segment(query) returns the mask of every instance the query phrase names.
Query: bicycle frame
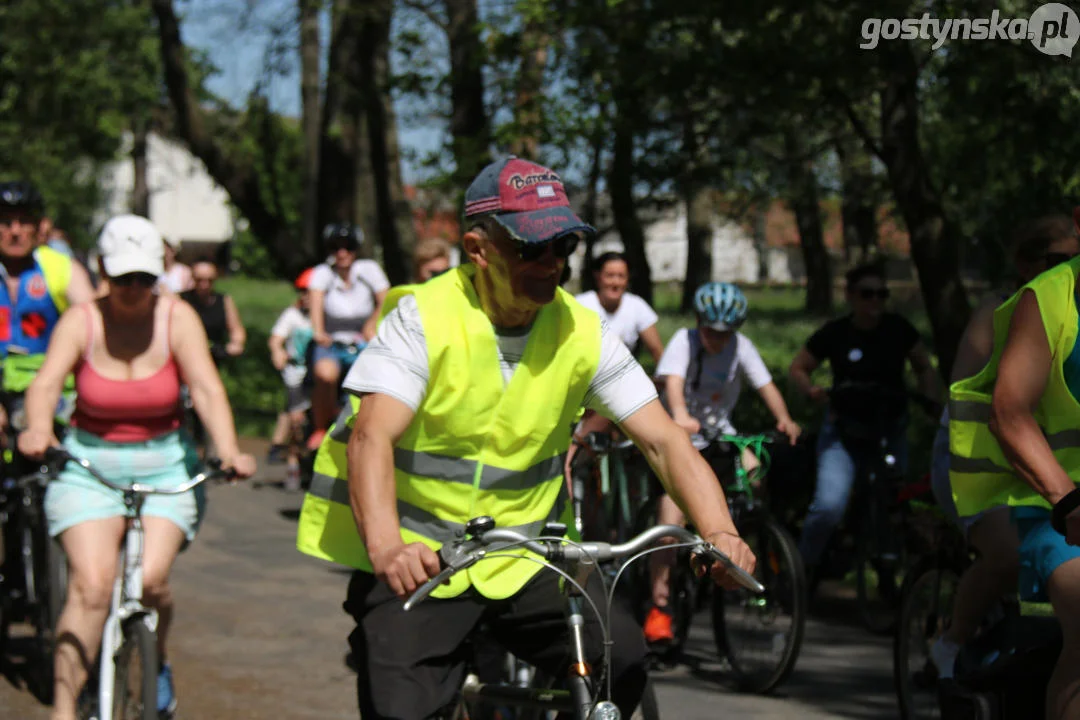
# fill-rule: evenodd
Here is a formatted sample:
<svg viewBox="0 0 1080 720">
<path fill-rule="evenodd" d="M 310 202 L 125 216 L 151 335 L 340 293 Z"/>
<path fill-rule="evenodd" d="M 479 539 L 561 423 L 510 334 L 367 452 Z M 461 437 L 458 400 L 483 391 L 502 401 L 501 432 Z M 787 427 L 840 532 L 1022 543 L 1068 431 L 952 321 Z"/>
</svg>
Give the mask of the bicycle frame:
<svg viewBox="0 0 1080 720">
<path fill-rule="evenodd" d="M 156 610 L 144 606 L 141 601 L 143 589 L 143 556 L 145 535 L 141 517 L 141 508 L 146 496 L 129 490 L 125 492 L 124 498 L 128 521 L 120 556 L 119 570 L 115 579 L 109 614 L 103 630 L 99 664 L 98 693 L 99 706 L 98 720 L 113 720 L 115 668 L 114 659 L 123 644 L 123 626 L 130 618 L 137 618 L 147 625 L 150 631 L 156 633 L 159 618 Z"/>
</svg>

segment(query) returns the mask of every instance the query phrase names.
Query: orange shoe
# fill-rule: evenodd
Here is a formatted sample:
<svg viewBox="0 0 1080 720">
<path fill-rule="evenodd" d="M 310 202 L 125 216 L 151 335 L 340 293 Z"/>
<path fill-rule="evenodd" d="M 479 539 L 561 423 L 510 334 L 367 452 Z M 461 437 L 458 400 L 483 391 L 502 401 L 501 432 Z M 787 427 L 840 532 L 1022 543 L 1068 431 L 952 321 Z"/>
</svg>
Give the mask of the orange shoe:
<svg viewBox="0 0 1080 720">
<path fill-rule="evenodd" d="M 654 606 L 650 610 L 645 620 L 644 627 L 644 635 L 648 644 L 655 644 L 671 643 L 674 639 L 672 624 L 672 616 L 664 609 Z"/>
<path fill-rule="evenodd" d="M 326 430 L 316 430 L 308 439 L 306 445 L 307 449 L 313 452 L 318 450 L 326 434 Z"/>
</svg>

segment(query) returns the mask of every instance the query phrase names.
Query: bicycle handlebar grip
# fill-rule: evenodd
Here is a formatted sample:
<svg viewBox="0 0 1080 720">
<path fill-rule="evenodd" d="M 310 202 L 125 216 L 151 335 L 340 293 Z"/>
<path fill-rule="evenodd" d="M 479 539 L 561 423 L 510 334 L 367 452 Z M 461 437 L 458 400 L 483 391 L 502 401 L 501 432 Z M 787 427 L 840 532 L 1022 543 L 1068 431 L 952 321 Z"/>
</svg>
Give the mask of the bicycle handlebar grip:
<svg viewBox="0 0 1080 720">
<path fill-rule="evenodd" d="M 724 565 L 731 576 L 741 585 L 745 588 L 755 593 L 759 594 L 764 592 L 765 588 L 758 580 L 741 568 L 737 566 L 723 553 L 710 544 L 706 546 L 706 552 L 707 556 Z"/>
<path fill-rule="evenodd" d="M 47 464 L 51 465 L 55 463 L 65 463 L 72 458 L 70 454 L 64 447 L 52 446 L 47 448 L 44 455 L 44 460 Z"/>
<path fill-rule="evenodd" d="M 412 595 L 404 602 L 403 609 L 408 612 L 425 599 L 440 585 L 446 582 L 456 571 L 453 567 L 447 567 L 434 577 L 430 579 L 414 591 Z"/>
</svg>

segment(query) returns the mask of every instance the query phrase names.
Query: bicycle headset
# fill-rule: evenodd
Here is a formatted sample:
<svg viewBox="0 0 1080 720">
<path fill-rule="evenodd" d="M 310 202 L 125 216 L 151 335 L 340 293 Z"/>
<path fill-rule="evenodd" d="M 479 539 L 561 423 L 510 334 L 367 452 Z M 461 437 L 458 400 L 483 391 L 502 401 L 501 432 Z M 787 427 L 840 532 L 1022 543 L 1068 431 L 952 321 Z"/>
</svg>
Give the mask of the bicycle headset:
<svg viewBox="0 0 1080 720">
<path fill-rule="evenodd" d="M 722 331 L 735 331 L 746 321 L 748 310 L 748 302 L 744 294 L 735 284 L 723 282 L 708 282 L 698 288 L 694 296 L 694 309 L 700 322 L 714 329 Z M 697 365 L 690 389 L 695 392 L 699 386 L 705 352 L 704 344 L 699 341 L 699 345 L 695 359 Z"/>
</svg>

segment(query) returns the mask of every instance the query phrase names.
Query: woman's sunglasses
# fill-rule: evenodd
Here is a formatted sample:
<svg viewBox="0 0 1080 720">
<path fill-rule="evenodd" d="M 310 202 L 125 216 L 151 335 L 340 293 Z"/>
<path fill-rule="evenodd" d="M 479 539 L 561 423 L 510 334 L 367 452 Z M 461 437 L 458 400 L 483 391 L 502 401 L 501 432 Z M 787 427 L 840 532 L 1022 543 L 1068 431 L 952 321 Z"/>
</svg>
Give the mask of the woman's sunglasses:
<svg viewBox="0 0 1080 720">
<path fill-rule="evenodd" d="M 524 262 L 535 262 L 545 255 L 550 246 L 556 258 L 565 259 L 574 252 L 580 240 L 580 234 L 573 232 L 556 237 L 553 241 L 546 243 L 527 243 L 514 239 L 519 258 Z"/>
<path fill-rule="evenodd" d="M 124 274 L 111 278 L 110 281 L 113 285 L 120 287 L 130 287 L 134 286 L 146 289 L 152 288 L 158 281 L 158 277 L 150 273 L 138 272 Z"/>
</svg>

